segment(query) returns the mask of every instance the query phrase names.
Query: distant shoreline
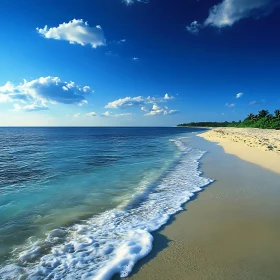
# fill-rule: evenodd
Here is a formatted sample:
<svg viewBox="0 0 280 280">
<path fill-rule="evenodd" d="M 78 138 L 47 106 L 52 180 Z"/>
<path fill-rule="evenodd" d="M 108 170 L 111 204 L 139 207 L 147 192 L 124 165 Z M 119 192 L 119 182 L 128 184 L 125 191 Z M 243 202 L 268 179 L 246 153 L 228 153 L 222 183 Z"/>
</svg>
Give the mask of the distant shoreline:
<svg viewBox="0 0 280 280">
<path fill-rule="evenodd" d="M 209 130 L 213 129 L 213 127 L 209 127 L 197 126 L 176 126 L 179 128 L 193 128 L 202 129 L 200 128 L 205 129 L 209 129 Z"/>
</svg>

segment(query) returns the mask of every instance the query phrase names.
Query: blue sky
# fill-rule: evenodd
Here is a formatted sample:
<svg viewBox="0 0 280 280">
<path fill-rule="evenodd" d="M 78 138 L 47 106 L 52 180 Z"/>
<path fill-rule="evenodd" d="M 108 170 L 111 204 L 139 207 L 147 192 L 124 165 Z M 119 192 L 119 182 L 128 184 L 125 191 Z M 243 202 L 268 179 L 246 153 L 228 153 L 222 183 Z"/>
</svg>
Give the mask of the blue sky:
<svg viewBox="0 0 280 280">
<path fill-rule="evenodd" d="M 146 1 L 98 0 L 68 1 L 40 0 L 2 0 L 1 7 L 0 30 L 1 34 L 0 55 L 0 125 L 48 126 L 115 126 L 168 126 L 191 121 L 218 121 L 243 119 L 250 112 L 256 113 L 259 109 L 267 109 L 272 112 L 280 106 L 280 39 L 279 35 L 280 17 L 280 6 L 278 0 L 187 0 L 152 0 Z"/>
</svg>

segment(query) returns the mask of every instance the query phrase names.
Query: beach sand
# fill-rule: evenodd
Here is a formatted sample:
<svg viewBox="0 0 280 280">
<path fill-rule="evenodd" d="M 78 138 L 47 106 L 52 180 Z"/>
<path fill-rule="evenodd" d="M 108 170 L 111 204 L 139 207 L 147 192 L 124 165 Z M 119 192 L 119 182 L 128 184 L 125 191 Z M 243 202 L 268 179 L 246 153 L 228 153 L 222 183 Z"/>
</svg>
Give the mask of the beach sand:
<svg viewBox="0 0 280 280">
<path fill-rule="evenodd" d="M 192 146 L 209 151 L 202 160 L 201 169 L 206 177 L 217 180 L 199 193 L 189 202 L 185 205 L 184 210 L 176 215 L 160 230 L 154 233 L 154 246 L 152 252 L 137 264 L 132 273 L 127 279 L 136 280 L 140 279 L 197 280 L 232 280 L 236 279 L 269 280 L 280 279 L 280 192 L 280 175 L 256 165 L 244 161 L 233 155 L 225 153 L 222 147 L 198 137 L 188 140 Z"/>
<path fill-rule="evenodd" d="M 280 173 L 280 131 L 276 130 L 268 130 L 252 128 L 215 128 L 199 135 L 200 136 L 212 142 L 217 142 L 224 148 L 225 152 L 236 155 L 240 158 L 247 161 L 257 164 L 274 172 Z"/>
</svg>

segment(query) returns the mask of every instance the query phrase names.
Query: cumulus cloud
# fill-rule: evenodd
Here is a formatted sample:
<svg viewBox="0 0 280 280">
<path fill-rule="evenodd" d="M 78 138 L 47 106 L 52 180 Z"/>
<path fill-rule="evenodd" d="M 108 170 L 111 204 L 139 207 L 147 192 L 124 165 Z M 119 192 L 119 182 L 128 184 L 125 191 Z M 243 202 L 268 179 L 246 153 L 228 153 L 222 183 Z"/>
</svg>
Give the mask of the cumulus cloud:
<svg viewBox="0 0 280 280">
<path fill-rule="evenodd" d="M 134 61 L 138 61 L 140 59 L 137 57 L 133 57 L 132 60 Z"/>
<path fill-rule="evenodd" d="M 146 98 L 146 103 L 152 103 L 156 101 L 161 102 L 161 101 L 165 101 L 164 98 L 157 98 L 149 96 Z"/>
<path fill-rule="evenodd" d="M 95 112 L 89 112 L 91 113 L 87 113 L 86 116 L 87 117 L 94 117 L 99 115 Z"/>
<path fill-rule="evenodd" d="M 235 107 L 235 104 L 233 102 L 232 104 L 226 103 L 225 106 L 229 108 Z"/>
<path fill-rule="evenodd" d="M 44 28 L 36 28 L 37 32 L 43 36 L 48 39 L 64 40 L 69 42 L 71 44 L 78 44 L 84 46 L 88 44 L 92 46 L 92 48 L 97 48 L 98 46 L 102 46 L 106 44 L 104 33 L 100 25 L 95 26 L 97 27 L 90 27 L 87 22 L 84 22 L 83 19 L 73 19 L 67 23 L 63 23 L 58 25 L 57 27 L 53 27 L 49 28 L 46 24 Z"/>
<path fill-rule="evenodd" d="M 142 105 L 141 110 L 146 112 L 149 111 L 144 105 L 143 107 Z"/>
<path fill-rule="evenodd" d="M 167 106 L 165 106 L 162 108 L 156 104 L 153 104 L 152 110 L 149 112 L 145 114 L 145 116 L 149 116 L 164 115 L 171 115 L 179 112 L 176 110 L 169 110 Z"/>
<path fill-rule="evenodd" d="M 200 24 L 196 21 L 192 22 L 187 28 L 188 31 L 194 34 L 198 33 L 200 28 L 211 26 L 218 28 L 222 28 L 224 27 L 231 26 L 235 23 L 243 19 L 252 17 L 257 18 L 261 17 L 266 16 L 272 12 L 274 8 L 280 4 L 280 0 L 224 0 L 216 5 L 215 5 L 210 9 L 208 17 L 203 24 Z"/>
<path fill-rule="evenodd" d="M 160 108 L 157 104 L 153 104 L 152 109 L 152 110 L 156 111 L 160 110 Z"/>
<path fill-rule="evenodd" d="M 110 102 L 104 107 L 107 108 L 111 108 L 116 109 L 120 108 L 131 107 L 136 105 L 143 104 L 145 100 L 142 96 L 137 96 L 139 97 L 124 97 L 126 98 L 116 100 L 112 102 Z"/>
<path fill-rule="evenodd" d="M 244 94 L 241 92 L 237 94 L 236 97 L 237 99 L 242 97 Z"/>
<path fill-rule="evenodd" d="M 13 102 L 18 104 L 14 106 L 16 110 L 33 111 L 44 110 L 48 110 L 47 103 L 56 104 L 56 103 L 69 104 L 74 104 L 80 106 L 88 103 L 85 96 L 93 92 L 89 86 L 80 86 L 71 81 L 67 82 L 62 81 L 59 77 L 53 77 L 50 76 L 46 77 L 41 77 L 37 79 L 27 82 L 25 79 L 24 82 L 16 85 L 8 81 L 4 86 L 0 86 L 0 102 Z M 18 103 L 25 104 L 20 106 Z"/>
<path fill-rule="evenodd" d="M 113 114 L 108 111 L 106 111 L 106 112 L 102 114 L 102 115 L 106 117 L 109 117 Z"/>
<path fill-rule="evenodd" d="M 165 100 L 170 100 L 175 98 L 171 95 L 169 96 L 167 92 L 164 97 Z"/>
<path fill-rule="evenodd" d="M 0 86 L 0 103 L 17 101 L 18 102 L 26 103 L 28 101 L 33 101 L 33 98 L 23 93 L 10 82 L 7 82 L 4 86 Z M 24 82 L 25 83 L 26 83 L 25 79 Z M 23 85 L 21 84 L 20 84 L 21 86 Z"/>
<path fill-rule="evenodd" d="M 165 94 L 165 96 L 164 97 L 160 97 L 158 98 L 149 96 L 146 98 L 142 96 L 133 97 L 129 97 L 121 98 L 112 102 L 109 102 L 105 107 L 105 108 L 112 109 L 117 109 L 130 107 L 137 106 L 141 106 L 141 110 L 145 111 L 144 109 L 146 104 L 152 104 L 156 102 L 166 102 L 169 100 L 171 100 L 175 98 L 171 95 Z"/>
<path fill-rule="evenodd" d="M 174 97 L 173 96 L 166 93 L 163 97 L 153 97 L 149 96 L 145 98 L 145 97 L 141 96 L 133 97 L 127 97 L 116 100 L 112 102 L 109 102 L 105 107 L 105 108 L 110 109 L 121 109 L 135 107 L 139 107 L 141 111 L 148 112 L 144 115 L 148 116 L 159 115 L 169 115 L 177 113 L 177 111 L 175 110 L 169 110 L 167 106 L 160 107 L 157 103 L 166 103 L 170 100 L 174 99 Z M 111 116 L 117 116 L 128 115 L 126 114 L 115 114 L 113 115 L 111 112 L 107 111 L 102 115 L 107 117 Z"/>
<path fill-rule="evenodd" d="M 193 34 L 198 34 L 201 28 L 201 24 L 196 21 L 194 21 L 188 26 L 186 26 L 187 31 L 188 31 Z"/>
</svg>

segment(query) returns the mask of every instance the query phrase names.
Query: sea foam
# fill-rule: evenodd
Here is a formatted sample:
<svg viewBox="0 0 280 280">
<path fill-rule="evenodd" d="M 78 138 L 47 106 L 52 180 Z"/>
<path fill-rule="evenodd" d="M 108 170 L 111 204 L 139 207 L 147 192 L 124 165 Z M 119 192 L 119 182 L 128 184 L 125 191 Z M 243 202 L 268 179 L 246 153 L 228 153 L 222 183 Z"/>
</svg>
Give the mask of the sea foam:
<svg viewBox="0 0 280 280">
<path fill-rule="evenodd" d="M 91 279 L 102 280 L 109 279 L 118 272 L 122 278 L 130 274 L 136 262 L 147 255 L 152 249 L 153 237 L 151 233 L 159 228 L 167 222 L 170 216 L 181 210 L 183 204 L 204 187 L 212 182 L 212 180 L 201 176 L 199 169 L 199 161 L 205 152 L 188 147 L 182 140 L 170 140 L 175 143 L 180 151 L 180 155 L 173 167 L 169 170 L 151 187 L 147 187 L 141 195 L 137 194 L 132 198 L 133 202 L 119 208 L 107 211 L 67 228 L 56 229 L 48 233 L 45 240 L 30 241 L 18 254 L 15 250 L 13 259 L 0 268 L 0 273 L 3 279 L 16 279 L 20 278 L 32 280 L 49 279 Z"/>
</svg>

